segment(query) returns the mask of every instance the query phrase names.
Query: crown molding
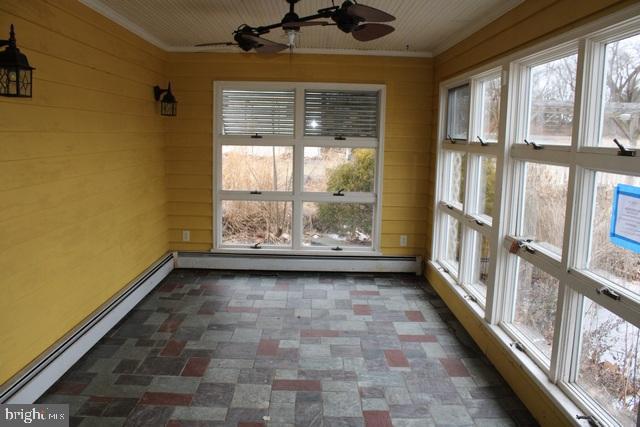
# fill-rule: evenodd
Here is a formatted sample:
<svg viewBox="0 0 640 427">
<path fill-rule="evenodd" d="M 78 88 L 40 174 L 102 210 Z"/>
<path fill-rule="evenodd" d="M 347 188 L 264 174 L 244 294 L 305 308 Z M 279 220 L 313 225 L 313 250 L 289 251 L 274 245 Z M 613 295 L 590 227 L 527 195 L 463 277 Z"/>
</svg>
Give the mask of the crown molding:
<svg viewBox="0 0 640 427">
<path fill-rule="evenodd" d="M 105 5 L 99 0 L 77 0 L 81 3 L 110 20 L 114 22 L 148 42 L 157 47 L 166 51 L 170 51 L 171 47 L 167 45 L 159 39 L 144 29 L 127 18 L 116 12 L 112 9 Z"/>
</svg>

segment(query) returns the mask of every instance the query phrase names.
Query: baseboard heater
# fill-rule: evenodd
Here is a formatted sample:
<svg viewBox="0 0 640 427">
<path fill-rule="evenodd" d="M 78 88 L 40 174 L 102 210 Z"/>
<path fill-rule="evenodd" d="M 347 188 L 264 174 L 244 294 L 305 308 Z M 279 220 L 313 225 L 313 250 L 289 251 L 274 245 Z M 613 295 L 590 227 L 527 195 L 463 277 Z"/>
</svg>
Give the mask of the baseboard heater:
<svg viewBox="0 0 640 427">
<path fill-rule="evenodd" d="M 29 404 L 34 402 L 126 315 L 159 283 L 174 269 L 174 254 L 167 254 L 155 263 L 113 297 L 57 342 L 0 388 L 0 404 Z"/>
<path fill-rule="evenodd" d="M 337 256 L 316 254 L 310 255 L 269 254 L 246 254 L 195 252 L 177 252 L 176 268 L 192 268 L 238 270 L 291 271 L 338 272 L 409 273 L 422 274 L 422 257 L 391 256 L 365 256 L 349 255 Z"/>
</svg>

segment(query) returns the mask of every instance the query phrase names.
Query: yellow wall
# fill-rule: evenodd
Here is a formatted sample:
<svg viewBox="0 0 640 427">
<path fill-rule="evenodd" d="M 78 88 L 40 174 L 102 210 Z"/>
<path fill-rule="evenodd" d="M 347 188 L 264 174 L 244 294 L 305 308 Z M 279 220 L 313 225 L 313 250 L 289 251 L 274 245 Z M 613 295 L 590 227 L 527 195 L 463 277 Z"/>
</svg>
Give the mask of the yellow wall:
<svg viewBox="0 0 640 427">
<path fill-rule="evenodd" d="M 381 245 L 385 255 L 422 254 L 425 244 L 426 225 L 424 212 L 428 202 L 428 156 L 432 110 L 432 59 L 325 55 L 279 55 L 233 54 L 170 54 L 167 72 L 172 81 L 179 104 L 179 115 L 168 123 L 166 158 L 171 248 L 181 250 L 209 250 L 212 246 L 212 160 L 213 80 L 295 81 L 387 84 L 387 94 L 384 166 L 382 233 Z M 181 242 L 181 229 L 191 229 L 191 243 Z M 399 247 L 399 237 L 402 233 L 408 235 L 408 247 Z"/>
<path fill-rule="evenodd" d="M 1 0 L 0 5 L 0 38 L 7 38 L 10 22 L 16 25 L 18 45 L 35 68 L 33 99 L 0 99 L 0 385 L 21 369 L 167 251 L 168 236 L 163 151 L 163 124 L 152 96 L 152 85 L 166 82 L 163 72 L 165 54 L 73 0 Z"/>
<path fill-rule="evenodd" d="M 434 58 L 434 88 L 433 93 L 434 121 L 429 169 L 429 202 L 427 210 L 427 258 L 431 258 L 431 246 L 433 227 L 433 191 L 435 187 L 435 170 L 437 126 L 435 126 L 438 114 L 438 89 L 441 82 L 463 72 L 468 71 L 568 30 L 637 2 L 626 0 L 527 0 L 481 30 Z M 567 421 L 562 414 L 517 363 L 514 359 L 488 331 L 483 321 L 478 321 L 433 269 L 429 268 L 426 272 L 427 278 L 459 320 L 540 423 L 549 426 L 568 425 Z"/>
</svg>

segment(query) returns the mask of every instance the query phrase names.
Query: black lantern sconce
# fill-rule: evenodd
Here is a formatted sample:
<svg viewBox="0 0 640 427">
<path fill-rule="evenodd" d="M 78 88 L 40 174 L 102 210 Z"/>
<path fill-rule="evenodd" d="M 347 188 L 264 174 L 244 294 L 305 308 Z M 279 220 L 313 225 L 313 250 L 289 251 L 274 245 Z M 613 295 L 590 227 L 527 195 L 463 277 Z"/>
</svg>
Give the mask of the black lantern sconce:
<svg viewBox="0 0 640 427">
<path fill-rule="evenodd" d="M 177 116 L 177 101 L 175 97 L 171 91 L 171 83 L 169 83 L 167 89 L 163 89 L 158 86 L 154 86 L 154 96 L 156 101 L 161 101 L 160 113 L 164 116 Z"/>
<path fill-rule="evenodd" d="M 14 25 L 10 25 L 9 40 L 0 40 L 0 47 L 7 46 L 3 52 L 0 52 L 0 96 L 13 97 L 19 97 L 32 98 L 32 71 L 35 69 L 29 65 L 26 55 L 22 54 L 17 47 L 14 29 Z"/>
</svg>

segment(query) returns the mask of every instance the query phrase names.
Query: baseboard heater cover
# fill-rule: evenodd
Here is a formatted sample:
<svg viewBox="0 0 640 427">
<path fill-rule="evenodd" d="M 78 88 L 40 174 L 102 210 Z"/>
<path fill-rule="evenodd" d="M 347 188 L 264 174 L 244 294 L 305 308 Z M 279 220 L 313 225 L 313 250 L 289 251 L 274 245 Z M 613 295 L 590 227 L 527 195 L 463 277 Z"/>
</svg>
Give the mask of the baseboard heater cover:
<svg viewBox="0 0 640 427">
<path fill-rule="evenodd" d="M 354 255 L 336 256 L 328 255 L 248 254 L 197 252 L 178 252 L 175 268 L 191 268 L 237 270 L 292 271 L 344 272 L 401 273 L 409 273 L 422 274 L 422 257 L 390 256 L 360 256 Z"/>
<path fill-rule="evenodd" d="M 0 404 L 30 404 L 34 402 L 125 316 L 174 269 L 175 254 L 168 254 L 159 260 L 98 309 L 83 322 L 67 334 L 42 355 L 7 382 L 6 386 L 0 387 Z"/>
</svg>

